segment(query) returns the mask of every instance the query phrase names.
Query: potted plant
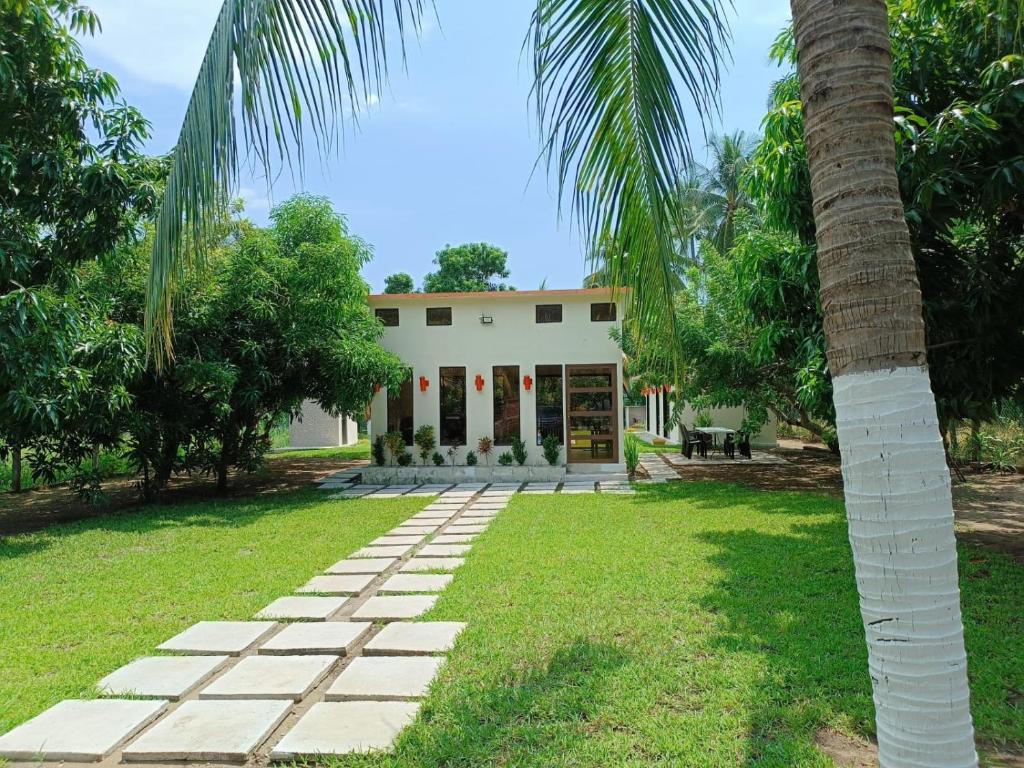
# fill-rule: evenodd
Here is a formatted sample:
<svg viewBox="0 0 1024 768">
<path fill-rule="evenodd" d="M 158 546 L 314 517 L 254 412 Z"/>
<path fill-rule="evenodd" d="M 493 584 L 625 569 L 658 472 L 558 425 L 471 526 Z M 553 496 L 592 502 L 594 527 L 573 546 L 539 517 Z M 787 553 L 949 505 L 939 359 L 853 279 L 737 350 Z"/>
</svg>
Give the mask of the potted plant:
<svg viewBox="0 0 1024 768">
<path fill-rule="evenodd" d="M 558 437 L 554 435 L 547 435 L 542 440 L 542 450 L 545 458 L 550 466 L 556 466 L 559 464 L 561 447 Z"/>
<path fill-rule="evenodd" d="M 469 468 L 477 465 L 478 461 L 477 454 L 471 450 L 466 453 L 466 464 Z"/>
<path fill-rule="evenodd" d="M 431 457 L 432 463 L 437 467 L 442 467 L 445 463 L 445 459 L 443 455 L 438 451 L 434 451 Z"/>
<path fill-rule="evenodd" d="M 384 440 L 391 455 L 392 459 L 392 467 L 397 457 L 406 452 L 406 444 L 403 435 L 397 431 L 392 431 L 385 435 Z"/>
<path fill-rule="evenodd" d="M 528 457 L 528 455 L 525 441 L 518 437 L 514 437 L 511 442 L 511 452 L 516 463 L 520 466 L 524 465 Z"/>
<path fill-rule="evenodd" d="M 498 463 L 500 466 L 507 467 L 512 465 L 514 461 L 513 453 L 506 451 L 500 454 L 498 458 Z"/>
<path fill-rule="evenodd" d="M 639 463 L 639 442 L 635 435 L 629 433 L 625 435 L 623 449 L 626 466 L 629 478 L 633 480 Z"/>
<path fill-rule="evenodd" d="M 423 464 L 425 466 L 436 446 L 436 442 L 434 429 L 432 425 L 423 424 L 417 429 L 414 435 L 414 443 L 419 449 L 420 456 Z"/>
<path fill-rule="evenodd" d="M 386 447 L 384 435 L 379 435 L 374 439 L 371 451 L 373 456 L 374 461 L 377 466 L 385 466 L 386 462 Z"/>
<path fill-rule="evenodd" d="M 477 448 L 477 452 L 485 457 L 485 461 L 489 466 L 489 457 L 493 449 L 493 439 L 487 436 L 479 437 Z"/>
</svg>

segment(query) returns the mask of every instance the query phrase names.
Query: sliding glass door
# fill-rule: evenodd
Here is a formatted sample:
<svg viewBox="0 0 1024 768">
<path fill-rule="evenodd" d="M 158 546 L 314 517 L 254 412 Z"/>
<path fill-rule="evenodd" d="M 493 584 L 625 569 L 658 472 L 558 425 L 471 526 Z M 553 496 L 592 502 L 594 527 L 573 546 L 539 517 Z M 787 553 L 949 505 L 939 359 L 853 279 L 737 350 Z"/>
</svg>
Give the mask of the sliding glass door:
<svg viewBox="0 0 1024 768">
<path fill-rule="evenodd" d="M 616 383 L 616 367 L 612 365 L 577 366 L 566 367 L 566 382 L 569 441 L 567 460 L 571 463 L 618 463 L 618 401 Z"/>
</svg>

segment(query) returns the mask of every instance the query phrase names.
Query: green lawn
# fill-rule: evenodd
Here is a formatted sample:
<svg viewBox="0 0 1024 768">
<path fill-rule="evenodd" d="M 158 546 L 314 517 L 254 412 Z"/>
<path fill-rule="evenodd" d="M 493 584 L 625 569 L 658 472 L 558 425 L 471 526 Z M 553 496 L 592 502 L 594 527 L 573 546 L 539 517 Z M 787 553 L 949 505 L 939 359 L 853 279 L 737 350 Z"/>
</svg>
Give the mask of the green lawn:
<svg viewBox="0 0 1024 768">
<path fill-rule="evenodd" d="M 319 571 L 383 533 L 425 506 L 424 498 L 380 503 L 327 501 L 324 494 L 312 491 L 237 501 L 220 501 L 150 508 L 50 528 L 44 532 L 0 538 L 0 733 L 66 697 L 88 695 L 99 678 L 202 619 L 247 619 L 273 599 L 289 593 Z"/>
<path fill-rule="evenodd" d="M 370 446 L 368 438 L 362 436 L 355 445 L 338 447 L 312 449 L 278 450 L 267 454 L 269 459 L 282 458 L 312 458 L 353 460 L 370 459 Z"/>
<path fill-rule="evenodd" d="M 339 760 L 344 766 L 628 766 L 829 766 L 813 745 L 814 732 L 825 724 L 847 732 L 871 733 L 872 713 L 865 652 L 841 503 L 818 495 L 759 492 L 712 483 L 646 487 L 635 496 L 517 496 L 476 545 L 429 618 L 470 622 L 416 724 L 401 737 L 396 753 Z M 252 501 L 185 507 L 92 521 L 6 541 L 0 552 L 0 730 L 23 720 L 60 698 L 86 692 L 93 681 L 199 618 L 245 617 L 421 507 L 424 500 L 323 502 L 312 492 Z M 977 730 L 983 741 L 1024 746 L 1024 618 L 1024 568 L 1005 556 L 967 547 L 962 554 L 962 583 Z"/>
</svg>

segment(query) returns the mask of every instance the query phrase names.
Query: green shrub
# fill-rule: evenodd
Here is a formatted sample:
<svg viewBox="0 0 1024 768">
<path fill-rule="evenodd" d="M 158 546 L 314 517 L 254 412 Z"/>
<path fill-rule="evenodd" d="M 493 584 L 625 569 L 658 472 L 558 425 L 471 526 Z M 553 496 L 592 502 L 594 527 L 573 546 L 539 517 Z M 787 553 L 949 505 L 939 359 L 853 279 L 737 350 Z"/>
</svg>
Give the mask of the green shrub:
<svg viewBox="0 0 1024 768">
<path fill-rule="evenodd" d="M 391 431 L 384 436 L 384 440 L 391 455 L 392 459 L 392 464 L 400 456 L 406 452 L 406 444 L 403 435 L 397 431 Z"/>
<path fill-rule="evenodd" d="M 542 439 L 542 448 L 544 457 L 551 466 L 557 466 L 560 460 L 561 446 L 558 437 L 554 435 L 548 435 Z"/>
<path fill-rule="evenodd" d="M 511 452 L 505 451 L 500 454 L 498 458 L 498 464 L 502 466 L 511 466 L 514 462 L 514 457 Z"/>
<path fill-rule="evenodd" d="M 403 467 L 407 467 L 411 465 L 413 461 L 413 455 L 408 451 L 404 451 L 397 455 L 397 462 L 399 466 Z"/>
<path fill-rule="evenodd" d="M 519 466 L 524 465 L 528 457 L 527 449 L 525 441 L 518 437 L 512 438 L 511 446 L 511 450 L 513 457 Z"/>
<path fill-rule="evenodd" d="M 435 432 L 433 426 L 424 424 L 417 429 L 414 435 L 414 443 L 420 449 L 419 453 L 424 466 L 427 462 L 436 446 Z"/>
<path fill-rule="evenodd" d="M 445 464 L 445 458 L 440 452 L 434 451 L 431 457 L 431 459 L 434 465 L 439 467 Z"/>
<path fill-rule="evenodd" d="M 471 450 L 466 454 L 466 466 L 476 466 L 478 462 L 477 454 Z"/>
<path fill-rule="evenodd" d="M 633 434 L 627 433 L 624 440 L 624 451 L 625 461 L 628 473 L 631 478 L 635 475 L 639 462 L 639 441 Z"/>
<path fill-rule="evenodd" d="M 694 428 L 697 429 L 704 427 L 711 427 L 714 423 L 713 415 L 708 411 L 702 411 L 695 416 L 694 421 Z"/>
<path fill-rule="evenodd" d="M 371 450 L 374 461 L 377 466 L 384 466 L 386 462 L 386 456 L 385 439 L 383 435 L 379 435 L 374 439 Z"/>
</svg>

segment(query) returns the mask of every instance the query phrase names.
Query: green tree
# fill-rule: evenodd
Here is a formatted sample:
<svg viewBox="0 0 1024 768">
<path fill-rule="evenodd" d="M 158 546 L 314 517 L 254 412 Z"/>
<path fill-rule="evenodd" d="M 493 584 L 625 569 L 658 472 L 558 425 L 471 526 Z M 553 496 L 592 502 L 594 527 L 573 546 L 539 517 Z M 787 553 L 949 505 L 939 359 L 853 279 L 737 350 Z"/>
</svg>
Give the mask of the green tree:
<svg viewBox="0 0 1024 768">
<path fill-rule="evenodd" d="M 384 294 L 409 294 L 415 292 L 415 287 L 413 279 L 408 273 L 400 272 L 385 277 Z"/>
<path fill-rule="evenodd" d="M 0 453 L 11 452 L 15 463 L 14 488 L 19 488 L 21 450 L 28 448 L 34 475 L 44 480 L 82 468 L 73 480 L 80 485 L 95 484 L 83 462 L 97 447 L 117 441 L 128 400 L 123 381 L 137 370 L 139 336 L 133 332 L 113 333 L 86 295 L 77 288 L 76 266 L 105 255 L 119 243 L 134 237 L 140 218 L 149 214 L 157 202 L 161 163 L 140 153 L 149 126 L 137 111 L 121 102 L 117 82 L 108 73 L 89 67 L 73 34 L 91 34 L 99 25 L 91 11 L 68 0 L 28 0 L 0 5 L 0 191 L 0 393 Z"/>
<path fill-rule="evenodd" d="M 507 253 L 496 246 L 485 243 L 472 243 L 456 246 L 447 246 L 436 254 L 433 263 L 438 267 L 437 271 L 426 274 L 423 280 L 423 292 L 428 293 L 503 291 L 515 289 L 497 280 L 511 276 L 507 266 Z"/>
<path fill-rule="evenodd" d="M 707 146 L 711 157 L 708 165 L 694 165 L 688 176 L 696 179 L 697 185 L 681 184 L 681 204 L 685 207 L 693 207 L 694 229 L 698 234 L 710 238 L 719 253 L 725 254 L 733 247 L 737 217 L 744 212 L 753 213 L 756 209 L 745 182 L 746 171 L 756 144 L 755 140 L 740 130 L 731 134 L 712 136 Z"/>
</svg>

